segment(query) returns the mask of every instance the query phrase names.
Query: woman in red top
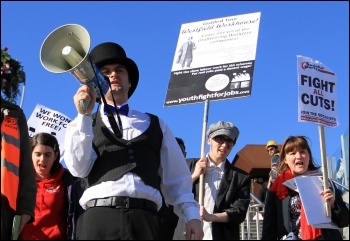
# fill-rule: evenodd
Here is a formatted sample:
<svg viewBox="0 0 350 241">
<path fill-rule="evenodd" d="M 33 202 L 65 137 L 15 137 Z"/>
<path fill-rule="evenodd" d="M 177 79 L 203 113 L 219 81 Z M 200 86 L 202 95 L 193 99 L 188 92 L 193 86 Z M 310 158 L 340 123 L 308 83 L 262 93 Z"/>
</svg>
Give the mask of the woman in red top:
<svg viewBox="0 0 350 241">
<path fill-rule="evenodd" d="M 19 236 L 19 239 L 24 240 L 64 240 L 71 239 L 69 232 L 67 217 L 68 219 L 69 202 L 67 193 L 73 183 L 73 176 L 60 164 L 60 153 L 58 141 L 53 135 L 46 133 L 39 133 L 31 138 L 30 142 L 32 150 L 32 158 L 33 164 L 36 174 L 37 192 L 36 196 L 35 217 L 35 222 L 25 225 Z"/>
</svg>

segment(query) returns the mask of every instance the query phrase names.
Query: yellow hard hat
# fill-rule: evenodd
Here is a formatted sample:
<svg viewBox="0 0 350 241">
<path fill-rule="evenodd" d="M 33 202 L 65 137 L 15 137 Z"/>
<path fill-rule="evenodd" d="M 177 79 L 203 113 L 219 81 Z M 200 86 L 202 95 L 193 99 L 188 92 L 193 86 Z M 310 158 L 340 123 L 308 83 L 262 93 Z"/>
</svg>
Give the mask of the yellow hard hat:
<svg viewBox="0 0 350 241">
<path fill-rule="evenodd" d="M 278 148 L 278 144 L 273 140 L 269 140 L 267 143 L 265 148 L 267 149 L 271 146 L 276 146 L 274 147 Z"/>
</svg>

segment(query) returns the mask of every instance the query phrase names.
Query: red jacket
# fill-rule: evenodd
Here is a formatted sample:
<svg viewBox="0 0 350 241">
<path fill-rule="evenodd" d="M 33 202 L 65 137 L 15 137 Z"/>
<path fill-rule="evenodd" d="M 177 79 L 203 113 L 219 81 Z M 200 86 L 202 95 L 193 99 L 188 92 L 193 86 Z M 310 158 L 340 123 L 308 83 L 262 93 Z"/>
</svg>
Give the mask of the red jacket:
<svg viewBox="0 0 350 241">
<path fill-rule="evenodd" d="M 41 240 L 58 239 L 62 240 L 66 239 L 67 221 L 67 215 L 65 197 L 65 192 L 63 183 L 62 178 L 64 171 L 62 165 L 57 174 L 50 179 L 44 180 L 41 181 L 37 180 L 37 189 L 35 213 L 35 220 L 33 223 L 25 225 L 21 233 L 20 234 L 19 239 L 24 240 Z"/>
</svg>

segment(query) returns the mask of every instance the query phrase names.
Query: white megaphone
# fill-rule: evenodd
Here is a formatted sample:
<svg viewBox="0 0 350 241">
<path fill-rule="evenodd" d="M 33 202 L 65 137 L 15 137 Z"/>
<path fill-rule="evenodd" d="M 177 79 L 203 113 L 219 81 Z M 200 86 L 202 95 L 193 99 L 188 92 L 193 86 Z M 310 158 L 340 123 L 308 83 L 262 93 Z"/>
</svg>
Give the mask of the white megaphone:
<svg viewBox="0 0 350 241">
<path fill-rule="evenodd" d="M 95 91 L 98 98 L 107 93 L 109 86 L 108 79 L 105 78 L 96 66 L 91 63 L 89 54 L 88 54 L 90 46 L 90 38 L 89 34 L 85 28 L 76 24 L 68 24 L 59 27 L 51 32 L 46 38 L 43 43 L 40 50 L 40 61 L 44 68 L 50 72 L 55 73 L 64 73 L 69 72 L 75 76 L 80 83 L 90 85 Z M 80 105 L 85 111 L 90 103 L 82 101 L 81 100 Z"/>
</svg>

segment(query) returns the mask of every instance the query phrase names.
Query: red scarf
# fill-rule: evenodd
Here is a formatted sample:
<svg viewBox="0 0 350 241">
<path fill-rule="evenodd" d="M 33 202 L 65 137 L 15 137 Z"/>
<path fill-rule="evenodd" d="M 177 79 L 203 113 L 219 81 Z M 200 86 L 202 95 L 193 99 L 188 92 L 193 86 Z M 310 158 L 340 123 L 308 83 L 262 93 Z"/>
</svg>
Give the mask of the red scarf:
<svg viewBox="0 0 350 241">
<path fill-rule="evenodd" d="M 281 200 L 285 198 L 285 197 L 289 195 L 289 191 L 288 189 L 283 183 L 288 180 L 294 178 L 294 176 L 290 170 L 288 168 L 288 170 L 278 176 L 272 185 L 270 189 L 271 192 L 276 194 L 277 197 Z M 318 228 L 314 228 L 310 225 L 308 225 L 306 217 L 304 210 L 303 205 L 301 205 L 300 224 L 300 229 L 302 237 L 302 240 L 315 240 L 322 235 L 322 231 Z"/>
</svg>

